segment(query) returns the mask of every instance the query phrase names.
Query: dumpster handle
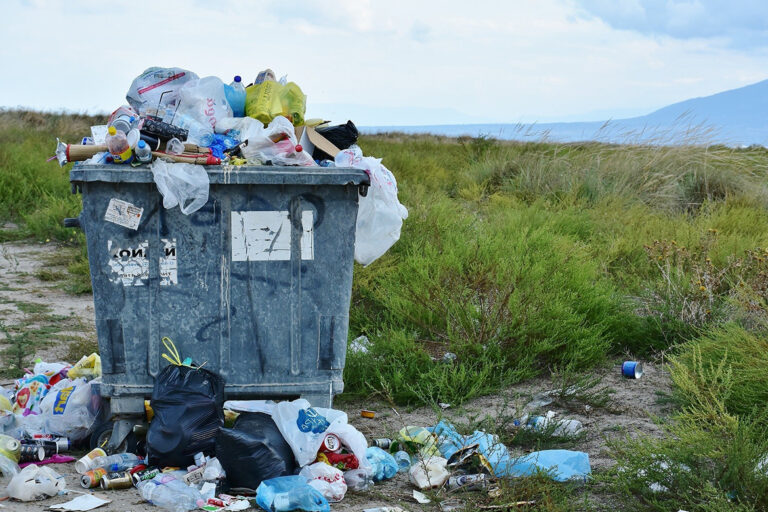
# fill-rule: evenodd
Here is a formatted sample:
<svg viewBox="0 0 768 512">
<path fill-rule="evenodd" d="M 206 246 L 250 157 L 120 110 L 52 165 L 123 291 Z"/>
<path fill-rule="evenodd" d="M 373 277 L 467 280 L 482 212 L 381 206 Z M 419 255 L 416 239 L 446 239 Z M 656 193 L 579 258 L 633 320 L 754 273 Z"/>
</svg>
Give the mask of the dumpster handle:
<svg viewBox="0 0 768 512">
<path fill-rule="evenodd" d="M 81 228 L 80 218 L 78 217 L 74 217 L 76 218 L 67 218 L 63 219 L 63 226 L 66 228 Z"/>
<path fill-rule="evenodd" d="M 362 184 L 360 184 L 359 187 L 358 186 L 360 196 L 364 196 L 363 197 L 367 196 L 368 190 L 368 185 Z"/>
</svg>

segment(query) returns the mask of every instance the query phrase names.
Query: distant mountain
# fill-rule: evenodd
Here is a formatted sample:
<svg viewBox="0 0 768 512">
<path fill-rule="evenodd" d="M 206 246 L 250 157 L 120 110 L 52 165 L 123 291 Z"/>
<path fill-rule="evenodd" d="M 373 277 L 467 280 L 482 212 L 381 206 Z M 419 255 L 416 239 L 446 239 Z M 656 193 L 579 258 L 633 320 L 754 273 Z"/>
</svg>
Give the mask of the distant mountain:
<svg viewBox="0 0 768 512">
<path fill-rule="evenodd" d="M 620 143 L 643 143 L 676 144 L 684 143 L 705 144 L 718 143 L 734 146 L 758 144 L 768 146 L 768 79 L 754 84 L 704 97 L 690 99 L 670 105 L 643 116 L 599 122 L 583 122 L 524 124 L 482 124 L 407 126 L 361 127 L 363 133 L 377 133 L 391 131 L 401 131 L 407 133 L 429 133 L 451 136 L 471 135 L 476 136 L 484 135 L 509 140 L 545 140 L 562 142 L 593 141 Z"/>
</svg>

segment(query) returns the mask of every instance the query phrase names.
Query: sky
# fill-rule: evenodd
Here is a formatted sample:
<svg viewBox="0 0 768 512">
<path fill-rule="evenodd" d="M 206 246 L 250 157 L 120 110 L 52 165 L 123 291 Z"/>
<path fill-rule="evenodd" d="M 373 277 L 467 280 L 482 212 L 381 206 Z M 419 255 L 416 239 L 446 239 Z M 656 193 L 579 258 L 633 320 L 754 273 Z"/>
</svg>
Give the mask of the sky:
<svg viewBox="0 0 768 512">
<path fill-rule="evenodd" d="M 180 67 L 204 76 L 216 75 L 228 84 L 237 73 L 249 84 L 264 67 L 297 83 L 307 96 L 307 116 L 343 122 L 349 119 L 362 126 L 583 121 L 614 119 L 645 114 L 674 102 L 715 93 L 768 79 L 768 9 L 763 0 L 439 0 L 379 0 L 205 1 L 3 0 L 4 21 L 0 36 L 0 106 L 89 113 L 110 112 L 122 104 L 133 79 L 149 66 Z"/>
</svg>

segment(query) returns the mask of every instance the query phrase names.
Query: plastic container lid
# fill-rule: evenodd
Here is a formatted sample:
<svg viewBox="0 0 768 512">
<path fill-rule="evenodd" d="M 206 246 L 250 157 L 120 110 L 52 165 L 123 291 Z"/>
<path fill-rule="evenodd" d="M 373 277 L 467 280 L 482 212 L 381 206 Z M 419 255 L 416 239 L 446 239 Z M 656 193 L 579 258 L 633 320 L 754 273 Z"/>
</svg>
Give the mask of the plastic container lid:
<svg viewBox="0 0 768 512">
<path fill-rule="evenodd" d="M 108 133 L 111 135 L 115 135 L 117 130 L 116 129 L 114 126 L 110 126 L 108 129 Z"/>
<path fill-rule="evenodd" d="M 237 75 L 234 76 L 234 81 L 237 82 L 241 82 L 241 76 Z"/>
</svg>

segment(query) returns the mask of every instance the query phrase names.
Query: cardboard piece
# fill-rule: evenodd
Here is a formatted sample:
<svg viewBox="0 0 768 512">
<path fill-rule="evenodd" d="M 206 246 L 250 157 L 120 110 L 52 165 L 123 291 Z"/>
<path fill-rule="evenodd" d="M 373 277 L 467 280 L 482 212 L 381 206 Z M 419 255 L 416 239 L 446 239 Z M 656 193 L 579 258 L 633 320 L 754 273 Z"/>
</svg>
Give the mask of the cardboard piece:
<svg viewBox="0 0 768 512">
<path fill-rule="evenodd" d="M 333 159 L 341 150 L 315 130 L 318 127 L 330 123 L 326 121 L 316 126 L 300 126 L 295 128 L 295 133 L 299 143 L 308 154 L 313 155 L 314 149 L 317 148 L 329 155 Z"/>
</svg>

